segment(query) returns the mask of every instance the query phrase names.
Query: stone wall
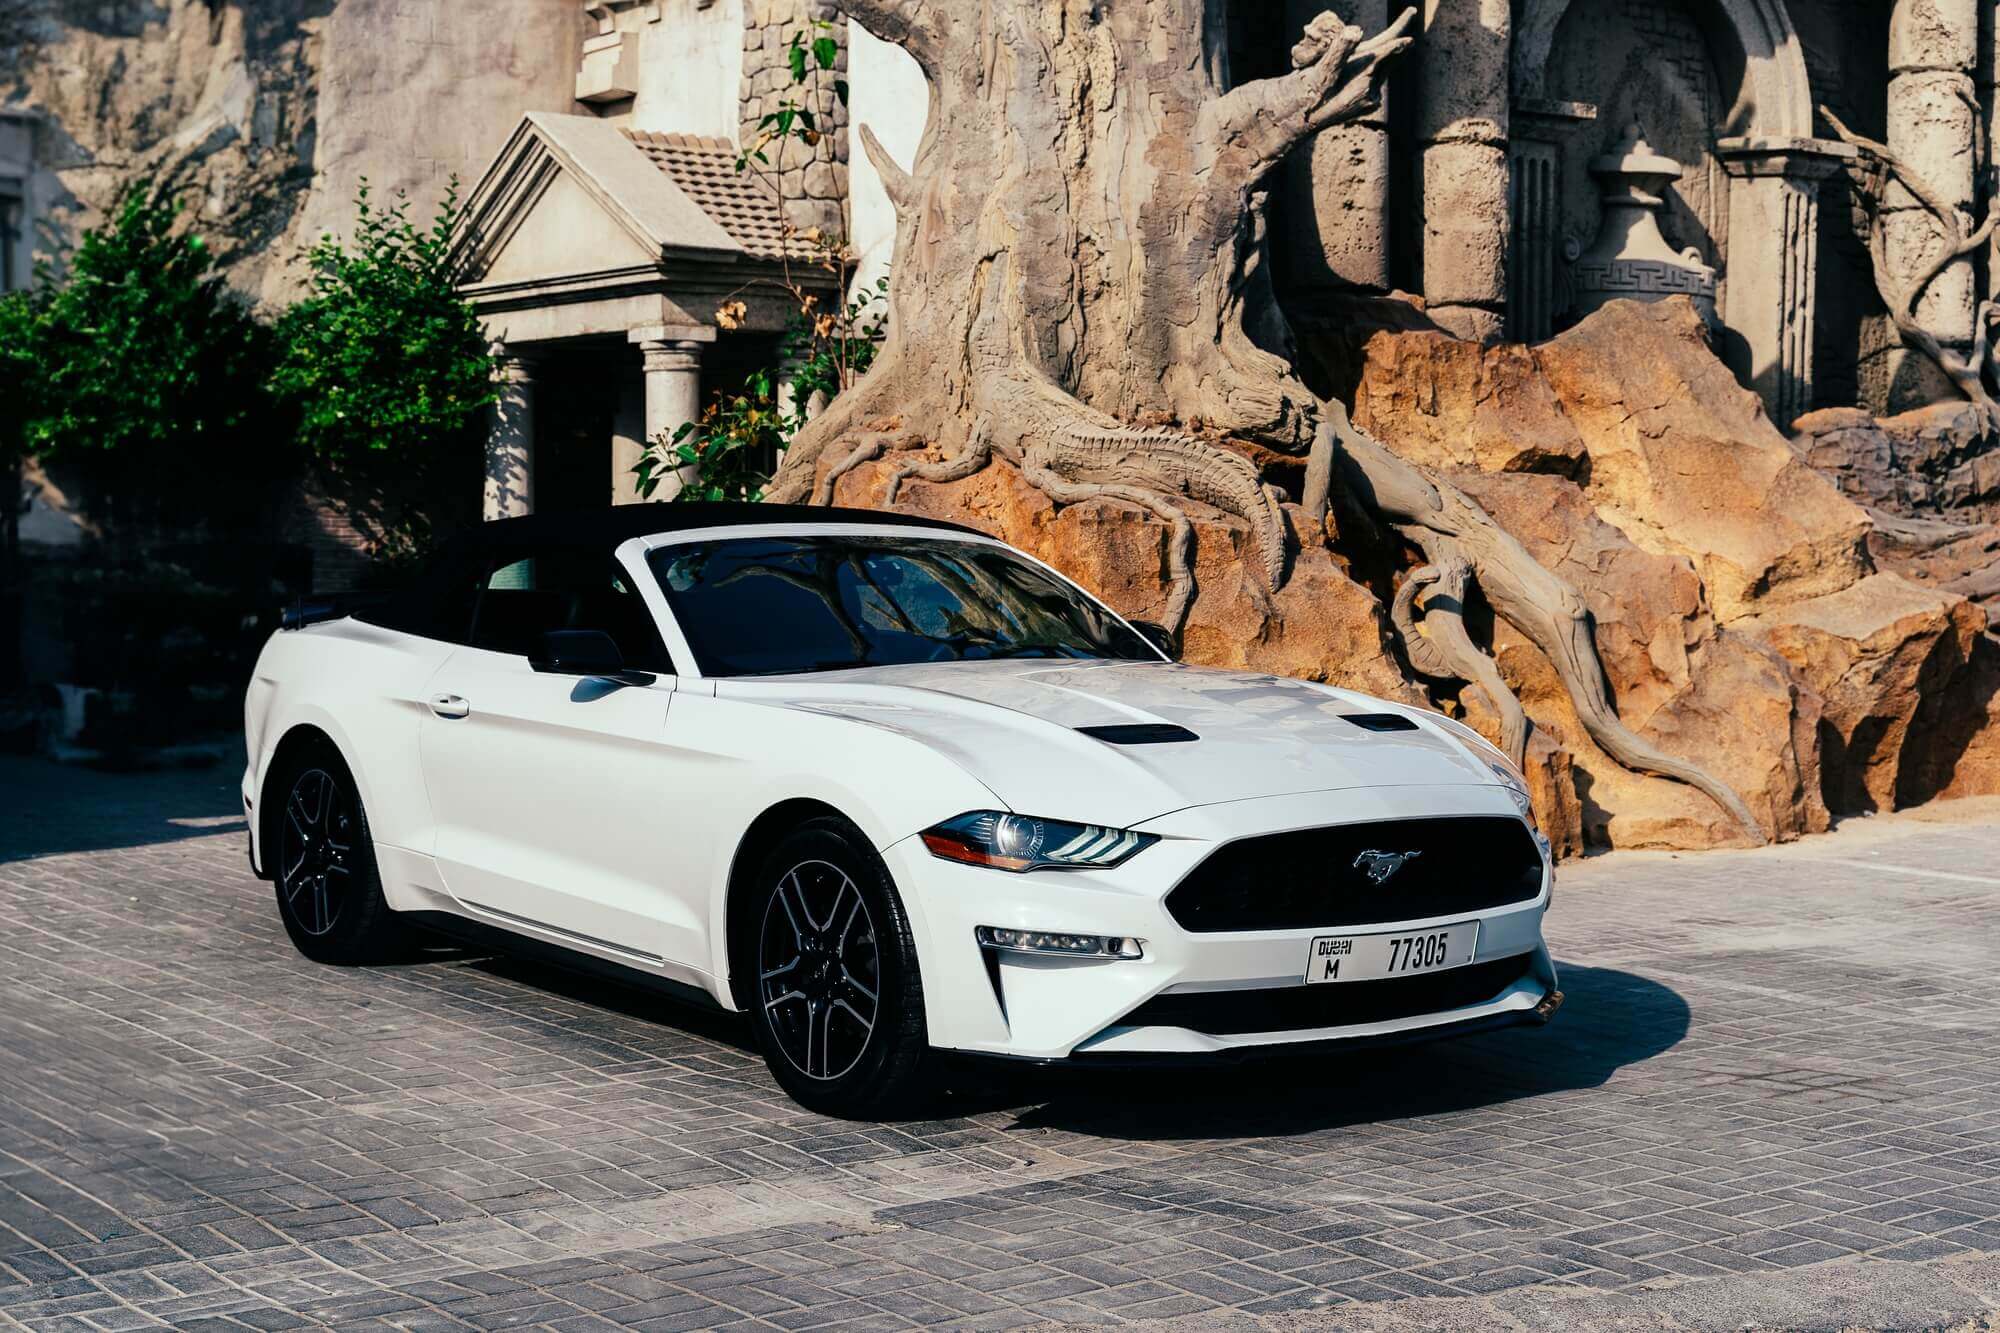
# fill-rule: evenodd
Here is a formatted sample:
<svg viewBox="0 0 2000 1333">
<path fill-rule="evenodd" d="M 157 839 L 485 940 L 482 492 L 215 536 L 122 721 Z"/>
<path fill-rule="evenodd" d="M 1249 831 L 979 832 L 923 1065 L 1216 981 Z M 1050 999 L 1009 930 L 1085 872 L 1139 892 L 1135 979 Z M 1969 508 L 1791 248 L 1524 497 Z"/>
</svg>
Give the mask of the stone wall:
<svg viewBox="0 0 2000 1333">
<path fill-rule="evenodd" d="M 810 147 L 794 139 L 769 146 L 770 165 L 795 227 L 820 229 L 830 235 L 844 235 L 849 151 L 846 109 L 833 92 L 833 80 L 847 78 L 847 27 L 834 0 L 745 0 L 739 143 L 746 149 L 759 140 L 759 121 L 789 99 L 811 110 L 823 133 L 818 143 Z M 841 46 L 833 70 L 820 74 L 816 95 L 813 82 L 794 86 L 788 63 L 788 47 L 794 34 L 804 30 L 806 43 L 821 35 L 833 37 Z M 823 29 L 810 26 L 820 21 L 830 25 Z"/>
<path fill-rule="evenodd" d="M 42 221 L 54 237 L 67 238 L 98 219 L 128 181 L 147 176 L 180 193 L 240 292 L 277 304 L 295 296 L 302 275 L 299 259 L 317 234 L 349 223 L 355 188 L 366 175 L 380 198 L 407 188 L 415 211 L 427 217 L 450 175 L 475 176 L 525 110 L 570 109 L 578 13 L 566 0 L 483 0 L 477 7 L 416 0 L 244 0 L 222 5 L 193 0 L 83 6 L 44 0 L 0 0 L 8 5 L 4 28 L 20 39 L 0 53 L 0 99 L 43 112 L 38 154 L 49 181 L 36 200 Z M 60 246 L 43 245 L 42 256 L 59 258 Z"/>
</svg>

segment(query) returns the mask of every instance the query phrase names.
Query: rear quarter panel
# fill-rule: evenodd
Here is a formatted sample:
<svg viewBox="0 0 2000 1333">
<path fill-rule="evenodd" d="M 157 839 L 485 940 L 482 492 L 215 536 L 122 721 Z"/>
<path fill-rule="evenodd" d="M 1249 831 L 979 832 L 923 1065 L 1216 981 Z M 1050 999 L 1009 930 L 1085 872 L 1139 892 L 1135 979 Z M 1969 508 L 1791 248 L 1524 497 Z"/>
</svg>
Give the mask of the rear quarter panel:
<svg viewBox="0 0 2000 1333">
<path fill-rule="evenodd" d="M 245 787 L 261 811 L 267 800 L 283 799 L 282 793 L 265 793 L 276 751 L 285 737 L 302 727 L 314 727 L 330 738 L 353 773 L 376 843 L 429 855 L 435 833 L 418 754 L 418 732 L 425 713 L 425 688 L 451 650 L 448 645 L 352 620 L 343 620 L 274 634 L 261 653 L 246 695 L 246 741 L 249 763 Z"/>
</svg>

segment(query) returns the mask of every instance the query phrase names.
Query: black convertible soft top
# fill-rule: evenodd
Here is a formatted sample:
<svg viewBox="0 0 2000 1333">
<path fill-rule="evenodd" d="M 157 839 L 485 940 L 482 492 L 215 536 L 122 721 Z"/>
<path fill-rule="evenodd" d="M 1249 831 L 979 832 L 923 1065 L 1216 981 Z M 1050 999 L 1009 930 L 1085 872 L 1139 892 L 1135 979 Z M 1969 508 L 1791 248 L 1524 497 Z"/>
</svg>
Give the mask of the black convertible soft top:
<svg viewBox="0 0 2000 1333">
<path fill-rule="evenodd" d="M 543 545 L 582 548 L 601 546 L 607 553 L 629 538 L 716 527 L 786 524 L 866 524 L 961 532 L 974 531 L 960 525 L 897 512 L 848 508 L 718 501 L 691 503 L 650 503 L 609 506 L 601 509 L 539 513 L 482 523 L 451 540 L 440 554 L 441 561 L 465 544 L 481 550 L 497 545 Z"/>
<path fill-rule="evenodd" d="M 485 522 L 459 533 L 444 543 L 410 584 L 395 592 L 342 597 L 286 608 L 281 627 L 291 628 L 350 615 L 367 622 L 425 634 L 472 570 L 497 550 L 531 552 L 536 549 L 600 550 L 607 556 L 630 538 L 703 529 L 798 524 L 873 525 L 982 535 L 962 525 L 897 512 L 847 508 L 720 501 L 716 502 L 628 504 L 589 510 L 547 512 Z"/>
</svg>

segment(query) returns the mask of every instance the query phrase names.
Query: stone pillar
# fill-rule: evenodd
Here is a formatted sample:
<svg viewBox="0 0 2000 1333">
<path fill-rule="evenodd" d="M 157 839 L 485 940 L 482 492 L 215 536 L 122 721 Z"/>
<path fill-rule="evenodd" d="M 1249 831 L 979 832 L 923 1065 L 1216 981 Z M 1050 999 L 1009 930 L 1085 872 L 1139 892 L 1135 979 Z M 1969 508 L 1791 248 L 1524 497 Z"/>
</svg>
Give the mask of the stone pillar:
<svg viewBox="0 0 2000 1333">
<path fill-rule="evenodd" d="M 1384 293 L 1391 288 L 1390 196 L 1392 175 L 1388 113 L 1389 92 L 1385 83 L 1382 105 L 1358 120 L 1321 131 L 1287 159 L 1288 272 L 1314 292 L 1345 287 Z M 1371 35 L 1386 27 L 1391 15 L 1388 0 L 1338 0 L 1331 8 L 1346 22 Z M 1286 13 L 1288 31 L 1298 32 L 1329 6 L 1325 0 L 1289 0 Z"/>
<path fill-rule="evenodd" d="M 1781 430 L 1788 430 L 1796 417 L 1812 409 L 1819 194 L 1820 182 L 1852 162 L 1855 150 L 1843 143 L 1808 139 L 1732 138 L 1719 141 L 1718 152 L 1730 177 L 1728 267 L 1721 314 L 1723 355 L 1741 380 L 1762 396 L 1769 415 Z"/>
<path fill-rule="evenodd" d="M 615 505 L 641 502 L 644 498 L 639 494 L 633 469 L 645 453 L 648 445 L 645 416 L 644 377 L 630 373 L 630 365 L 621 363 L 618 374 L 611 449 L 611 503 Z"/>
<path fill-rule="evenodd" d="M 1424 295 L 1431 318 L 1460 337 L 1493 341 L 1503 334 L 1507 289 L 1506 254 L 1510 240 L 1508 139 L 1511 21 L 1509 0 L 1425 0 L 1424 30 L 1418 46 L 1420 101 L 1415 118 L 1422 147 Z"/>
<path fill-rule="evenodd" d="M 1969 215 L 1975 199 L 1977 116 L 1973 75 L 1978 62 L 1979 0 L 1898 0 L 1892 12 L 1889 39 L 1890 79 L 1887 94 L 1887 146 L 1950 205 Z M 1975 306 L 1975 263 L 1969 256 L 1950 265 L 1930 285 L 1916 307 L 1916 321 L 1954 351 L 1965 351 L 1972 341 Z M 1893 183 L 1888 189 L 1884 210 L 1885 256 L 1892 275 L 1907 275 L 1937 253 L 1939 237 L 1927 214 L 1905 190 Z M 1892 412 L 1958 396 L 1956 390 L 1922 353 L 1901 347 L 1891 358 L 1889 405 Z"/>
<path fill-rule="evenodd" d="M 483 518 L 488 520 L 525 515 L 533 511 L 534 423 L 534 383 L 532 362 L 495 343 L 499 397 L 491 409 L 484 487 Z"/>
<path fill-rule="evenodd" d="M 715 340 L 716 330 L 698 326 L 653 326 L 629 331 L 628 338 L 642 350 L 644 437 L 649 444 L 669 443 L 682 425 L 697 420 L 700 414 L 700 371 L 702 346 Z M 672 500 L 694 476 L 689 469 L 663 477 L 654 499 Z"/>
<path fill-rule="evenodd" d="M 1564 303 L 1561 265 L 1567 260 L 1563 230 L 1563 160 L 1569 140 L 1596 122 L 1597 108 L 1591 104 L 1543 102 L 1513 108 L 1510 150 L 1510 211 L 1513 230 L 1508 265 L 1508 337 L 1531 344 L 1553 336 Z"/>
<path fill-rule="evenodd" d="M 798 377 L 804 367 L 805 359 L 795 353 L 783 353 L 776 368 L 775 403 L 779 413 L 789 416 L 802 411 L 809 417 L 817 413 L 811 403 L 801 404 L 798 397 Z"/>
<path fill-rule="evenodd" d="M 1980 8 L 1978 96 L 1983 117 L 1987 160 L 1981 167 L 1989 172 L 2000 171 L 2000 111 L 2000 6 L 1988 4 Z M 1988 301 L 2000 301 L 2000 233 L 1996 235 L 1988 247 L 1983 298 Z"/>
</svg>

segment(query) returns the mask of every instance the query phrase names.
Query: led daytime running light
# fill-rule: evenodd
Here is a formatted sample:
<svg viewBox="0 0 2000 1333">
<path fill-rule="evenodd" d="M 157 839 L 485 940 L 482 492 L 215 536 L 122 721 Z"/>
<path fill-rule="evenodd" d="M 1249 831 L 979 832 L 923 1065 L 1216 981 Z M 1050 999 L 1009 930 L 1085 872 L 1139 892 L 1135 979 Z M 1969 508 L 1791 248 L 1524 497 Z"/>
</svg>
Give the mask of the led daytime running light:
<svg viewBox="0 0 2000 1333">
<path fill-rule="evenodd" d="M 977 942 L 984 947 L 1010 952 L 1089 957 L 1135 959 L 1143 956 L 1141 941 L 1125 937 L 1029 931 L 981 925 L 976 931 Z"/>
</svg>

